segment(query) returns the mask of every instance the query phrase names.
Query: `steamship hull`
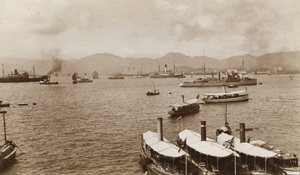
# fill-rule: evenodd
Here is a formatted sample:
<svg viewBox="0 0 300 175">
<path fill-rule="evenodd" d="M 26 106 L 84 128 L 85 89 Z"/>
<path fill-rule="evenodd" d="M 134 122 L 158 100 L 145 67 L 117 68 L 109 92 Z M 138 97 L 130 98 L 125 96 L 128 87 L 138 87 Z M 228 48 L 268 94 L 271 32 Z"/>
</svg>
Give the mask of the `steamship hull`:
<svg viewBox="0 0 300 175">
<path fill-rule="evenodd" d="M 48 79 L 48 76 L 41 76 L 33 78 L 32 76 L 32 78 L 17 76 L 14 76 L 10 77 L 5 77 L 0 78 L 0 83 L 11 83 L 26 82 L 37 82 L 45 80 L 43 79 Z"/>
<path fill-rule="evenodd" d="M 180 83 L 180 87 L 212 87 L 225 86 L 223 85 L 227 86 L 231 85 L 238 86 L 253 85 L 257 85 L 257 79 L 247 79 L 249 80 L 232 81 L 202 81 L 184 82 Z"/>
<path fill-rule="evenodd" d="M 166 75 L 168 76 L 162 75 L 153 75 L 155 76 L 150 76 L 150 78 L 187 78 L 183 75 Z"/>
</svg>

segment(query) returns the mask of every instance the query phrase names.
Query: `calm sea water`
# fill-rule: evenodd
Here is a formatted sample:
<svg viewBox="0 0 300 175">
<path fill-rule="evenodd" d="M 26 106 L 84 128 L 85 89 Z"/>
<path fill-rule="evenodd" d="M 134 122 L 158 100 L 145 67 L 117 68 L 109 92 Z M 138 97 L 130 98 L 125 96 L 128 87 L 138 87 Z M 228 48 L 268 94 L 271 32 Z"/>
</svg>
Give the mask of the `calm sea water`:
<svg viewBox="0 0 300 175">
<path fill-rule="evenodd" d="M 136 174 L 143 174 L 139 164 L 140 135 L 148 130 L 156 131 L 156 118 L 163 117 L 164 136 L 174 143 L 181 128 L 180 121 L 167 115 L 168 105 L 181 101 L 181 95 L 185 95 L 185 99 L 195 98 L 197 94 L 208 92 L 222 92 L 224 88 L 179 88 L 179 82 L 193 80 L 193 78 L 177 79 L 137 79 L 109 80 L 104 77 L 87 84 L 71 84 L 71 77 L 53 77 L 51 81 L 59 81 L 60 85 L 41 85 L 37 83 L 22 83 L 0 84 L 0 100 L 11 102 L 11 108 L 0 108 L 7 111 L 6 119 L 7 127 L 7 136 L 16 143 L 18 147 L 16 161 L 10 168 L 0 174 L 12 174 L 16 175 L 33 174 Z M 275 145 L 282 150 L 294 153 L 300 156 L 300 75 L 294 75 L 293 80 L 287 75 L 274 75 L 270 76 L 255 76 L 262 85 L 248 86 L 251 100 L 247 102 L 229 103 L 227 108 L 228 121 L 233 129 L 239 128 L 239 123 L 244 122 L 247 127 L 259 127 L 258 130 L 250 131 L 245 134 L 247 138 L 264 140 Z M 201 105 L 200 113 L 183 117 L 183 127 L 189 129 L 200 132 L 200 121 L 204 119 L 207 123 L 207 136 L 215 139 L 215 130 L 224 123 L 225 105 L 221 104 Z M 157 96 L 146 96 L 146 92 L 153 90 L 153 81 L 161 94 Z M 28 106 L 17 106 L 21 103 L 28 103 Z M 3 138 L 3 128 L 2 123 L 0 137 Z M 238 137 L 238 132 L 232 133 Z"/>
</svg>

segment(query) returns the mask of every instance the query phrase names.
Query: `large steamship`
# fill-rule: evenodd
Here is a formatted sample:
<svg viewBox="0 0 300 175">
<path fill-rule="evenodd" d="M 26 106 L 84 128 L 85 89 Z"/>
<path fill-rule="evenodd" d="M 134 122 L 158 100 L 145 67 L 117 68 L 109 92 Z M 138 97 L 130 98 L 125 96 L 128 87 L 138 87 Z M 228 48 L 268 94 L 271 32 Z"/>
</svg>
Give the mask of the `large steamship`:
<svg viewBox="0 0 300 175">
<path fill-rule="evenodd" d="M 49 79 L 49 76 L 45 75 L 40 76 L 33 74 L 34 75 L 29 75 L 29 73 L 25 72 L 20 74 L 17 70 L 16 68 L 14 71 L 15 72 L 8 75 L 4 76 L 4 70 L 3 72 L 3 76 L 1 77 L 0 78 L 0 83 L 5 83 L 14 82 L 12 83 L 19 82 L 37 82 L 47 80 Z M 33 67 L 33 72 L 35 72 L 34 69 Z"/>
<path fill-rule="evenodd" d="M 180 87 L 212 87 L 223 86 L 234 85 L 238 86 L 253 85 L 257 85 L 257 79 L 253 78 L 246 77 L 242 77 L 239 73 L 235 72 L 227 72 L 227 77 L 221 77 L 221 73 L 219 71 L 218 78 L 212 76 L 210 79 L 210 77 L 206 78 L 198 78 L 197 80 L 190 82 L 184 82 L 180 83 Z"/>
</svg>

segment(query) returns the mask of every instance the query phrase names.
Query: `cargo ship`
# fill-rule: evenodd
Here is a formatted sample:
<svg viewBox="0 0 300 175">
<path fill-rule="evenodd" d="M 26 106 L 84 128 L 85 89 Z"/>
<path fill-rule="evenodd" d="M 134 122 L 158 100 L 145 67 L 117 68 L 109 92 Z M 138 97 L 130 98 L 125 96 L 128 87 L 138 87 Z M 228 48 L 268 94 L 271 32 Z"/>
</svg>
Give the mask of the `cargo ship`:
<svg viewBox="0 0 300 175">
<path fill-rule="evenodd" d="M 29 75 L 29 73 L 25 72 L 21 74 L 18 73 L 17 69 L 16 69 L 13 71 L 15 72 L 6 76 L 0 77 L 0 83 L 8 83 L 13 82 L 11 83 L 22 82 L 37 82 L 45 80 L 43 79 L 48 79 L 49 76 L 45 75 L 41 76 L 33 75 Z"/>
<path fill-rule="evenodd" d="M 257 85 L 257 79 L 253 78 L 246 77 L 242 77 L 239 73 L 235 72 L 227 72 L 227 77 L 222 77 L 221 79 L 221 74 L 219 71 L 218 76 L 218 78 L 211 76 L 213 77 L 202 78 L 198 78 L 197 80 L 190 82 L 184 82 L 180 83 L 180 87 L 209 87 L 226 86 L 233 85 L 238 86 L 253 85 Z"/>
</svg>

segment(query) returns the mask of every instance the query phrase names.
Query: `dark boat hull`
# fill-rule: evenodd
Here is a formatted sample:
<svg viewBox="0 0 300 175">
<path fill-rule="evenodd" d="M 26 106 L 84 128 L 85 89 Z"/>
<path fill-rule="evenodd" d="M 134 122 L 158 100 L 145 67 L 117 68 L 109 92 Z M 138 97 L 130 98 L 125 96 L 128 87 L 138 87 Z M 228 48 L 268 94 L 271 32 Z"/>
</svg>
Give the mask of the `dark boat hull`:
<svg viewBox="0 0 300 175">
<path fill-rule="evenodd" d="M 196 113 L 198 113 L 200 108 L 198 107 L 197 109 L 196 107 L 194 108 L 188 109 L 175 111 L 171 110 L 172 111 L 168 111 L 168 114 L 172 116 L 179 116 L 191 114 Z"/>
<path fill-rule="evenodd" d="M 153 95 L 159 95 L 159 92 L 147 92 L 146 94 L 150 96 Z"/>
<path fill-rule="evenodd" d="M 19 76 L 14 76 L 12 77 L 8 77 L 0 78 L 0 83 L 10 83 L 25 82 L 37 82 L 45 80 L 43 79 L 48 79 L 48 76 L 43 76 L 32 78 L 25 77 Z"/>
<path fill-rule="evenodd" d="M 7 142 L 7 143 L 3 145 L 0 149 L 0 168 L 4 168 L 11 163 L 12 163 L 16 156 L 16 146 L 15 144 L 11 142 Z"/>
<path fill-rule="evenodd" d="M 246 79 L 248 80 L 232 81 L 202 81 L 186 82 L 180 83 L 180 87 L 212 87 L 225 86 L 223 85 L 227 86 L 231 85 L 236 86 L 255 85 L 257 85 L 257 79 Z"/>
<path fill-rule="evenodd" d="M 0 104 L 0 107 L 10 107 L 10 104 L 6 103 L 8 104 Z"/>
</svg>

